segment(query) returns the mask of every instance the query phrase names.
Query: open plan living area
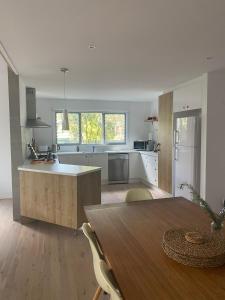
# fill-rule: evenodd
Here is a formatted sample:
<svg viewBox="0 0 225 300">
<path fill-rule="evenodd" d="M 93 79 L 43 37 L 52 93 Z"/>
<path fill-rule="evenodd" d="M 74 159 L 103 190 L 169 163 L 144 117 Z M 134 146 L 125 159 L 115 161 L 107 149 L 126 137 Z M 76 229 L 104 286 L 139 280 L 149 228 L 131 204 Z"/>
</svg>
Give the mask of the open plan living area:
<svg viewBox="0 0 225 300">
<path fill-rule="evenodd" d="M 225 1 L 220 0 L 43 0 L 0 0 L 0 300 L 225 300 L 225 80 Z"/>
</svg>

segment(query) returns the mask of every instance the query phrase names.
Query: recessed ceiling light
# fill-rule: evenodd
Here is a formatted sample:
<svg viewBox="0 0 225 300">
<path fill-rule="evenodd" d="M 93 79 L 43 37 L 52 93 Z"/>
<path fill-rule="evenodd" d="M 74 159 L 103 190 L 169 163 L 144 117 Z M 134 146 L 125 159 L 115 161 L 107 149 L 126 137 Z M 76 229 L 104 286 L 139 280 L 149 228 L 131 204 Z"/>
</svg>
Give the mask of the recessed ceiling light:
<svg viewBox="0 0 225 300">
<path fill-rule="evenodd" d="M 89 46 L 88 44 L 89 49 L 95 49 L 96 47 L 95 43 L 91 42 L 93 43 L 89 43 Z"/>
</svg>

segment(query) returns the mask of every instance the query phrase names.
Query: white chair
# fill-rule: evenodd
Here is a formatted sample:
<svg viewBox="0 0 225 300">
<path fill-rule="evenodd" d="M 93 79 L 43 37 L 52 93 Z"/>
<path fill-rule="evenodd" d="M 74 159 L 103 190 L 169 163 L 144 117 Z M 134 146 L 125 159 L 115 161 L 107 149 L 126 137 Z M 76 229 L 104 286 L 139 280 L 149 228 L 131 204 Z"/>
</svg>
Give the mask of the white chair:
<svg viewBox="0 0 225 300">
<path fill-rule="evenodd" d="M 109 268 L 106 263 L 105 263 L 103 254 L 99 244 L 96 237 L 95 233 L 91 228 L 91 227 L 88 223 L 84 223 L 82 226 L 83 233 L 84 233 L 88 240 L 91 248 L 93 259 L 94 270 L 97 282 L 98 282 L 99 286 L 97 289 L 93 298 L 93 300 L 98 300 L 102 290 L 109 294 L 111 300 L 121 300 L 122 298 L 120 293 L 113 278 L 112 274 Z"/>
<path fill-rule="evenodd" d="M 152 195 L 148 189 L 146 188 L 132 188 L 134 189 L 130 189 L 127 193 L 125 201 L 127 202 L 138 201 L 145 200 L 149 200 L 153 199 Z"/>
</svg>

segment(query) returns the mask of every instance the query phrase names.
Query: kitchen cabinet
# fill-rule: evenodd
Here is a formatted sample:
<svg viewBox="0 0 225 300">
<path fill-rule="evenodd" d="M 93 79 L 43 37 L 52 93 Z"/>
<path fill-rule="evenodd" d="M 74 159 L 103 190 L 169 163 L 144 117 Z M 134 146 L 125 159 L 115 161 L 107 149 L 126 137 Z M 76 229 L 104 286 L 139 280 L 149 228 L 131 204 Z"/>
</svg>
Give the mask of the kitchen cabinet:
<svg viewBox="0 0 225 300">
<path fill-rule="evenodd" d="M 75 153 L 73 154 L 58 154 L 59 162 L 63 164 L 81 165 L 92 166 L 100 167 L 102 168 L 101 177 L 102 181 L 108 179 L 108 154 L 106 153 Z"/>
<path fill-rule="evenodd" d="M 78 153 L 80 154 L 74 153 L 76 154 L 58 154 L 58 158 L 60 163 L 64 164 L 81 165 L 88 165 L 88 161 L 86 157 L 86 154 Z"/>
<path fill-rule="evenodd" d="M 91 154 L 86 154 L 86 158 L 88 162 L 88 165 L 91 166 L 101 167 L 102 168 L 101 173 L 102 180 L 107 180 L 108 178 L 108 154 L 106 153 L 95 153 Z"/>
<path fill-rule="evenodd" d="M 197 80 L 197 81 L 191 83 L 187 85 L 185 85 L 174 90 L 173 95 L 173 112 L 178 112 L 188 110 L 197 109 L 201 108 L 202 104 L 202 84 L 201 80 Z"/>
<path fill-rule="evenodd" d="M 173 134 L 172 136 L 173 128 L 173 92 L 168 93 L 164 94 L 159 97 L 159 124 L 158 139 L 160 146 L 160 150 L 158 160 L 158 170 L 159 168 L 158 184 L 159 188 L 171 194 L 172 192 L 172 162 L 173 158 L 172 156 L 173 150 L 172 152 L 173 144 Z"/>
<path fill-rule="evenodd" d="M 140 152 L 129 152 L 129 181 L 137 181 L 143 179 L 147 182 L 152 184 L 158 187 L 158 158 L 157 154 L 149 152 Z M 63 164 L 82 165 L 90 166 L 101 167 L 101 178 L 102 182 L 107 182 L 108 178 L 108 153 L 80 153 L 62 154 L 58 153 L 59 162 Z"/>
<path fill-rule="evenodd" d="M 145 153 L 141 153 L 141 157 L 142 161 L 143 172 L 141 177 L 146 181 L 152 184 L 153 185 L 158 186 L 158 158 L 156 154 Z"/>
<path fill-rule="evenodd" d="M 39 220 L 67 227 L 74 229 L 78 229 L 86 220 L 86 218 L 83 207 L 86 205 L 90 205 L 101 204 L 101 169 L 95 167 L 83 166 L 79 167 L 70 165 L 63 165 L 56 162 L 54 165 L 45 165 L 43 171 L 43 165 L 41 164 L 34 165 L 30 164 L 26 164 L 18 168 L 20 172 L 20 200 L 21 216 L 36 220 Z"/>
<path fill-rule="evenodd" d="M 137 179 L 141 178 L 142 171 L 141 160 L 140 153 L 138 152 L 131 152 L 133 153 L 129 153 L 129 179 Z"/>
</svg>

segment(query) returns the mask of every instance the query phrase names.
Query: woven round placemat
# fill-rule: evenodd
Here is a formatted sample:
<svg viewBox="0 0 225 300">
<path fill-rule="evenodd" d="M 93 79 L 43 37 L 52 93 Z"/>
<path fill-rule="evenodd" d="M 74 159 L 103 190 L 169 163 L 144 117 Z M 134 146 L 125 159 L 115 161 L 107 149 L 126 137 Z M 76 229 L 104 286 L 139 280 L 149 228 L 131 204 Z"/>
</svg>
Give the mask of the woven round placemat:
<svg viewBox="0 0 225 300">
<path fill-rule="evenodd" d="M 192 243 L 186 240 L 185 236 L 191 229 L 172 229 L 165 232 L 163 237 L 162 246 L 166 254 L 171 258 L 176 261 L 185 265 L 196 267 L 217 267 L 225 264 L 225 240 L 222 236 L 218 235 L 210 235 L 205 233 L 202 235 L 204 240 L 201 244 Z"/>
</svg>

